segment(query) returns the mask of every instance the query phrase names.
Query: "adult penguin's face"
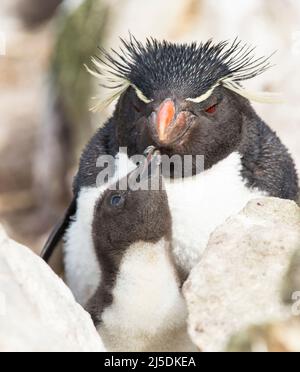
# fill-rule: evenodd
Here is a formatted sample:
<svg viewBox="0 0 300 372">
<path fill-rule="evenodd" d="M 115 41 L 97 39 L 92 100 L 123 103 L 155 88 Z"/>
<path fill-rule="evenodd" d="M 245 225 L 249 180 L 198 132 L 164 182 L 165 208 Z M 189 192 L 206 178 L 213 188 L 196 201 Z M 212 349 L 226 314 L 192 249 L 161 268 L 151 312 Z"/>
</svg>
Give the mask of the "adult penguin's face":
<svg viewBox="0 0 300 372">
<path fill-rule="evenodd" d="M 147 146 L 153 145 L 160 149 L 162 153 L 185 155 L 205 155 L 206 166 L 210 166 L 228 155 L 237 145 L 241 138 L 242 122 L 242 108 L 244 99 L 222 87 L 218 87 L 209 98 L 199 103 L 190 101 L 175 91 L 162 91 L 156 93 L 153 100 L 147 103 L 140 99 L 135 89 L 130 88 L 120 99 L 116 114 L 118 118 L 118 134 L 121 145 L 129 147 L 129 153 L 142 153 Z"/>
<path fill-rule="evenodd" d="M 222 159 L 236 149 L 241 137 L 243 117 L 254 114 L 246 98 L 251 96 L 240 86 L 242 81 L 253 78 L 266 70 L 269 66 L 268 58 L 255 58 L 252 53 L 254 49 L 235 40 L 232 44 L 225 42 L 214 44 L 211 40 L 206 43 L 177 44 L 150 39 L 144 44 L 131 37 L 129 41 L 122 41 L 123 46 L 120 52 L 112 51 L 103 55 L 94 61 L 97 68 L 93 74 L 102 79 L 109 73 L 108 84 L 111 83 L 110 88 L 117 90 L 107 102 L 111 102 L 120 96 L 114 116 L 119 145 L 128 147 L 130 155 L 143 152 L 148 145 L 155 145 L 164 153 L 171 155 L 204 155 L 207 168 Z"/>
</svg>

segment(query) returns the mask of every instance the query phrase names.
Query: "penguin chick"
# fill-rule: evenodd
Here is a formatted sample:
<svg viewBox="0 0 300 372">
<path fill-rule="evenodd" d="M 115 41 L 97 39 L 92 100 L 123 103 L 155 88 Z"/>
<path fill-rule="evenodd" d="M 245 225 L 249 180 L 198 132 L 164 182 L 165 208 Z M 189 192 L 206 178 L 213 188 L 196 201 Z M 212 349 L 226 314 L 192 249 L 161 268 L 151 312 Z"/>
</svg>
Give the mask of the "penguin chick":
<svg viewBox="0 0 300 372">
<path fill-rule="evenodd" d="M 115 191 L 108 189 L 98 199 L 95 209 L 92 227 L 92 235 L 95 252 L 100 266 L 101 276 L 99 287 L 88 303 L 87 308 L 108 350 L 117 352 L 176 351 L 195 351 L 195 347 L 188 337 L 186 324 L 187 310 L 181 291 L 181 284 L 171 254 L 171 219 L 166 192 L 161 189 L 157 191 L 148 190 L 126 191 Z M 161 177 L 158 170 L 152 177 Z M 134 172 L 127 177 L 134 177 Z"/>
</svg>

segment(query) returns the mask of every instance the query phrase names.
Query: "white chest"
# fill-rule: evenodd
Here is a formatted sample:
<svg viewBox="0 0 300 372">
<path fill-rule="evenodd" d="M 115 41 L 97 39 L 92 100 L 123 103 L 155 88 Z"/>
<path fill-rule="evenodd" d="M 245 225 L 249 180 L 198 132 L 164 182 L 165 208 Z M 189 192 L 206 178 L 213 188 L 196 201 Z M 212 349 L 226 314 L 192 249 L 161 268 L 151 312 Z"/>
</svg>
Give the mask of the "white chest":
<svg viewBox="0 0 300 372">
<path fill-rule="evenodd" d="M 77 200 L 77 212 L 75 218 L 65 236 L 64 253 L 65 258 L 64 261 L 66 282 L 78 302 L 84 307 L 88 301 L 97 289 L 101 279 L 101 273 L 100 268 L 94 248 L 92 236 L 92 227 L 95 205 L 100 196 L 103 191 L 96 188 L 84 188 L 80 193 Z"/>
<path fill-rule="evenodd" d="M 238 212 L 246 205 L 249 200 L 262 196 L 262 192 L 247 188 L 240 175 L 241 165 L 240 154 L 234 153 L 211 169 L 193 178 L 185 179 L 181 182 L 166 182 L 166 186 L 173 223 L 173 246 L 174 254 L 178 264 L 188 273 L 201 257 L 206 247 L 211 233 L 230 216 Z M 85 305 L 97 289 L 101 279 L 101 273 L 94 249 L 92 238 L 92 226 L 95 204 L 103 192 L 104 188 L 83 188 L 77 200 L 77 211 L 75 219 L 65 237 L 65 266 L 67 283 L 80 304 Z"/>
<path fill-rule="evenodd" d="M 173 223 L 173 248 L 177 263 L 188 273 L 199 261 L 207 245 L 210 235 L 216 228 L 227 220 L 232 215 L 239 212 L 246 205 L 249 200 L 254 199 L 263 195 L 261 191 L 248 189 L 240 174 L 242 168 L 240 154 L 234 153 L 224 160 L 220 162 L 212 168 L 192 178 L 187 178 L 182 181 L 166 182 L 166 186 Z"/>
<path fill-rule="evenodd" d="M 187 335 L 186 324 L 187 309 L 179 287 L 180 284 L 169 254 L 169 243 L 163 239 L 155 245 L 143 242 L 137 243 L 128 249 L 121 263 L 113 293 L 114 303 L 106 309 L 102 315 L 102 322 L 99 331 L 107 349 L 111 351 L 160 351 L 175 348 L 179 351 L 191 350 L 193 347 Z M 181 341 L 175 342 L 179 337 Z"/>
</svg>

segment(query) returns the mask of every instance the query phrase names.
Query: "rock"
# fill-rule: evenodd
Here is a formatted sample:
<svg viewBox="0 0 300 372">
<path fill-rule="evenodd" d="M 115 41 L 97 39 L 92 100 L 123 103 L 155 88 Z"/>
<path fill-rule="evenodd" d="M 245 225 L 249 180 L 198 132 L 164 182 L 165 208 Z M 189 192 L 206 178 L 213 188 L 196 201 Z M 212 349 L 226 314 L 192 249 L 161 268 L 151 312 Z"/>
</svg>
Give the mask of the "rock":
<svg viewBox="0 0 300 372">
<path fill-rule="evenodd" d="M 296 252 L 293 257 L 288 271 L 285 277 L 283 285 L 282 295 L 283 299 L 286 304 L 293 304 L 296 299 L 299 298 L 300 300 L 300 240 L 299 243 L 299 248 Z"/>
<path fill-rule="evenodd" d="M 192 273 L 184 287 L 184 293 L 188 303 L 189 313 L 189 332 L 196 345 L 203 351 L 219 351 L 224 350 L 227 341 L 231 335 L 254 324 L 286 319 L 292 313 L 281 301 L 282 279 L 288 268 L 291 257 L 299 246 L 300 236 L 300 210 L 294 202 L 271 198 L 251 201 L 241 213 L 229 219 L 212 234 L 207 250 L 202 260 Z"/>
<path fill-rule="evenodd" d="M 105 350 L 89 315 L 76 303 L 70 291 L 65 285 L 40 258 L 36 256 L 28 249 L 14 242 L 7 237 L 2 227 L 0 227 L 0 346 L 0 352 L 54 352 L 58 351 L 65 352 L 99 352 Z"/>
<path fill-rule="evenodd" d="M 296 318 L 291 318 L 290 320 L 283 322 L 252 327 L 245 331 L 240 333 L 232 338 L 227 349 L 228 352 L 300 352 L 300 321 Z"/>
<path fill-rule="evenodd" d="M 288 271 L 284 279 L 283 286 L 282 296 L 285 303 L 290 306 L 292 317 L 288 320 L 251 327 L 246 330 L 242 331 L 231 338 L 227 348 L 227 352 L 300 352 L 300 249 L 298 249 L 293 257 Z"/>
</svg>

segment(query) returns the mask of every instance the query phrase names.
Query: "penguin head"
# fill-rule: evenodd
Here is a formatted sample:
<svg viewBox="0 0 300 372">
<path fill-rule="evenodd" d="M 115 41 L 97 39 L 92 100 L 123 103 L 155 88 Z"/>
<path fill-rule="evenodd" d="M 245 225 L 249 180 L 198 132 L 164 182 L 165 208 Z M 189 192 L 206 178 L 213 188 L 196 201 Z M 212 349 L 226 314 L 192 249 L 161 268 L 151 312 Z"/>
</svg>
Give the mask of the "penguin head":
<svg viewBox="0 0 300 372">
<path fill-rule="evenodd" d="M 205 167 L 209 168 L 230 154 L 238 145 L 241 140 L 242 133 L 243 113 L 250 108 L 250 104 L 243 98 L 219 86 L 208 99 L 200 103 L 188 101 L 174 89 L 170 92 L 158 94 L 154 101 L 147 104 L 140 100 L 133 88 L 129 88 L 119 100 L 115 113 L 116 120 L 118 124 L 117 133 L 119 143 L 123 146 L 127 145 L 129 154 L 141 153 L 148 145 L 156 145 L 163 154 L 170 156 L 177 155 L 201 155 L 205 156 Z"/>
<path fill-rule="evenodd" d="M 152 145 L 159 147 L 162 153 L 184 155 L 205 155 L 206 168 L 223 159 L 234 150 L 241 141 L 243 120 L 245 115 L 253 115 L 253 110 L 247 98 L 259 100 L 264 98 L 252 95 L 243 88 L 241 83 L 262 73 L 270 67 L 269 58 L 256 58 L 253 54 L 253 48 L 236 40 L 232 43 L 224 42 L 214 44 L 211 40 L 205 43 L 177 44 L 150 39 L 144 44 L 131 37 L 129 41 L 122 40 L 123 46 L 120 52 L 113 51 L 110 53 L 103 51 L 99 59 L 94 61 L 98 69 L 97 76 L 101 79 L 105 78 L 105 71 L 110 71 L 114 83 L 109 87 L 118 89 L 112 98 L 120 97 L 114 114 L 117 125 L 117 136 L 120 146 L 128 146 L 130 155 L 142 153 L 147 146 Z"/>
<path fill-rule="evenodd" d="M 95 208 L 93 223 L 93 239 L 96 252 L 100 261 L 104 260 L 114 265 L 118 264 L 127 248 L 137 242 L 141 241 L 151 243 L 155 243 L 159 241 L 163 238 L 170 240 L 171 236 L 171 216 L 166 192 L 163 187 L 161 169 L 157 162 L 158 154 L 153 157 L 150 156 L 144 165 L 142 172 L 135 170 L 126 176 L 128 185 L 132 184 L 132 180 L 139 178 L 144 180 L 135 191 L 131 189 L 121 190 L 122 180 L 117 181 L 115 185 L 106 190 L 100 197 Z M 151 189 L 152 184 L 156 185 L 156 189 Z"/>
</svg>

